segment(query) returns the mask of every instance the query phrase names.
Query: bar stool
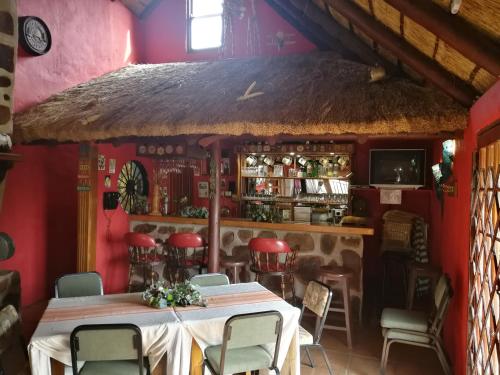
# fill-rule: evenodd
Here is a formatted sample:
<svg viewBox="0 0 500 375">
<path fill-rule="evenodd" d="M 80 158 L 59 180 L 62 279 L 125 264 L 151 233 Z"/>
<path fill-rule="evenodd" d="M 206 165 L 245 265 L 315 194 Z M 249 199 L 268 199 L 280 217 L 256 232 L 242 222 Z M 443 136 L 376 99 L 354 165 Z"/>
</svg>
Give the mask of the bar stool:
<svg viewBox="0 0 500 375">
<path fill-rule="evenodd" d="M 135 290 L 133 281 L 133 277 L 138 269 L 142 269 L 142 282 L 139 287 L 139 291 L 144 290 L 150 285 L 159 279 L 158 273 L 154 271 L 154 267 L 162 263 L 163 259 L 162 251 L 158 251 L 158 246 L 154 238 L 146 234 L 131 232 L 125 233 L 125 241 L 128 247 L 129 255 L 129 261 L 128 292 Z"/>
<path fill-rule="evenodd" d="M 433 293 L 435 289 L 437 283 L 442 273 L 440 269 L 427 263 L 411 262 L 407 265 L 408 277 L 408 285 L 406 305 L 406 309 L 411 310 L 413 309 L 413 305 L 415 293 L 415 291 L 417 288 L 417 282 L 418 278 L 429 278 L 431 281 L 431 293 Z"/>
<path fill-rule="evenodd" d="M 285 241 L 269 238 L 252 238 L 248 245 L 250 251 L 251 261 L 250 270 L 256 274 L 256 282 L 262 282 L 265 276 L 280 277 L 280 283 L 282 298 L 285 299 L 286 295 L 286 288 L 289 284 L 291 288 L 293 303 L 296 300 L 294 282 L 294 276 L 295 270 L 294 266 L 297 250 L 292 250 Z"/>
<path fill-rule="evenodd" d="M 240 283 L 240 277 L 241 271 L 245 268 L 249 261 L 242 260 L 237 258 L 233 256 L 223 256 L 220 261 L 220 267 L 225 269 L 226 273 L 231 279 L 233 284 Z"/>
<path fill-rule="evenodd" d="M 344 313 L 345 321 L 345 327 L 341 326 L 327 325 L 323 327 L 327 329 L 346 331 L 348 348 L 352 349 L 352 335 L 351 312 L 350 285 L 350 281 L 354 275 L 352 271 L 346 267 L 332 266 L 322 266 L 320 269 L 320 278 L 321 282 L 328 284 L 333 282 L 341 284 L 343 299 L 343 305 L 341 308 L 337 307 L 330 307 L 328 311 Z"/>
<path fill-rule="evenodd" d="M 167 263 L 170 270 L 169 274 L 170 282 L 175 283 L 184 281 L 190 278 L 189 270 L 193 270 L 201 274 L 204 268 L 206 268 L 208 263 L 207 254 L 207 246 L 201 235 L 197 233 L 175 233 L 168 238 Z"/>
</svg>

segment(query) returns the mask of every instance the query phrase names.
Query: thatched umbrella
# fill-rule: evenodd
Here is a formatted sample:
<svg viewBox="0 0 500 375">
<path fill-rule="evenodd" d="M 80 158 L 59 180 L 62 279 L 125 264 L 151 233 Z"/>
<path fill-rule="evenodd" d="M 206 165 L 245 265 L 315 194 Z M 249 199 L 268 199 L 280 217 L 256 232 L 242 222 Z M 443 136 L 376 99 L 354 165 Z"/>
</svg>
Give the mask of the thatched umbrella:
<svg viewBox="0 0 500 375">
<path fill-rule="evenodd" d="M 61 142 L 77 142 L 136 136 L 163 136 L 209 134 L 270 136 L 282 134 L 295 135 L 337 135 L 356 134 L 377 135 L 414 134 L 434 134 L 457 131 L 466 127 L 467 110 L 448 97 L 429 87 L 423 87 L 403 78 L 392 78 L 370 83 L 371 67 L 342 59 L 331 53 L 315 53 L 283 57 L 191 63 L 176 63 L 152 65 L 132 65 L 67 90 L 50 98 L 45 102 L 15 116 L 15 139 L 19 142 L 32 142 L 40 140 L 53 140 Z"/>
</svg>

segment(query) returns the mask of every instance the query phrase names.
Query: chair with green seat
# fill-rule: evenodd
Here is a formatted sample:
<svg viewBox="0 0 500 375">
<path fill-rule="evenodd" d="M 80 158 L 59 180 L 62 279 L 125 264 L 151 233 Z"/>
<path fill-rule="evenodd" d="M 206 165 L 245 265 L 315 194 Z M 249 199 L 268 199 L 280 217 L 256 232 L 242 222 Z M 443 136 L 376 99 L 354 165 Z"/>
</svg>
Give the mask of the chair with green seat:
<svg viewBox="0 0 500 375">
<path fill-rule="evenodd" d="M 227 320 L 224 328 L 223 341 L 221 345 L 210 346 L 205 349 L 205 357 L 204 364 L 210 370 L 211 374 L 218 375 L 231 374 L 265 369 L 274 370 L 276 374 L 280 374 L 277 364 L 280 343 L 283 324 L 283 319 L 281 314 L 277 311 L 267 311 L 263 312 L 235 315 Z M 274 344 L 274 352 L 272 355 L 264 346 L 268 344 Z"/>
<path fill-rule="evenodd" d="M 433 312 L 429 315 L 421 312 L 399 309 L 387 308 L 383 310 L 381 320 L 382 331 L 384 338 L 384 342 L 381 361 L 381 373 L 384 374 L 387 364 L 390 348 L 393 343 L 399 343 L 429 348 L 434 350 L 436 353 L 445 373 L 451 375 L 452 373 L 445 354 L 440 336 L 449 302 L 453 293 L 448 275 L 442 275 L 437 283 L 434 294 L 434 301 Z"/>
<path fill-rule="evenodd" d="M 71 334 L 70 341 L 73 375 L 144 375 L 149 374 L 148 366 L 144 364 L 142 349 L 142 336 L 139 327 L 132 324 L 100 324 L 96 325 L 84 325 L 76 327 Z M 78 361 L 86 361 L 79 371 L 78 369 Z"/>
<path fill-rule="evenodd" d="M 308 283 L 304 295 L 300 319 L 301 322 L 306 308 L 316 315 L 316 322 L 314 335 L 309 332 L 301 326 L 299 326 L 299 340 L 300 348 L 305 350 L 309 361 L 310 367 L 314 367 L 314 363 L 311 357 L 309 350 L 311 348 L 317 348 L 321 350 L 322 354 L 330 375 L 333 375 L 333 371 L 324 349 L 320 343 L 321 336 L 329 309 L 333 294 L 331 288 L 320 282 L 312 280 Z"/>
<path fill-rule="evenodd" d="M 193 284 L 201 287 L 216 286 L 229 285 L 230 283 L 228 276 L 224 274 L 218 273 L 208 273 L 206 274 L 196 275 L 192 276 L 190 280 L 191 284 Z"/>
<path fill-rule="evenodd" d="M 103 286 L 100 274 L 96 272 L 84 272 L 80 273 L 68 274 L 57 279 L 55 285 L 55 297 L 58 298 L 81 297 L 86 296 L 103 295 Z"/>
</svg>

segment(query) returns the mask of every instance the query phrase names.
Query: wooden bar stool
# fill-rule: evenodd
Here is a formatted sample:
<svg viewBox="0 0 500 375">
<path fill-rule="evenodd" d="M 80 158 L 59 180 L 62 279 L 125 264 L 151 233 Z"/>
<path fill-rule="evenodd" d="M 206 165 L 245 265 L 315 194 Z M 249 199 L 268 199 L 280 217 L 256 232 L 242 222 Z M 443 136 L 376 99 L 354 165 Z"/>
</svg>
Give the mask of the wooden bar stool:
<svg viewBox="0 0 500 375">
<path fill-rule="evenodd" d="M 348 348 L 352 349 L 352 335 L 351 312 L 350 282 L 354 275 L 352 271 L 346 267 L 332 266 L 322 266 L 320 269 L 320 281 L 326 284 L 334 282 L 340 284 L 342 290 L 343 300 L 343 307 L 330 307 L 329 311 L 333 312 L 344 313 L 345 319 L 345 327 L 341 326 L 327 325 L 323 327 L 327 329 L 346 331 Z"/>
<path fill-rule="evenodd" d="M 167 265 L 169 268 L 169 278 L 171 283 L 182 282 L 190 278 L 189 270 L 191 269 L 200 274 L 202 273 L 203 269 L 207 267 L 208 262 L 207 255 L 207 246 L 201 235 L 197 233 L 174 233 L 168 239 L 168 247 L 167 256 L 168 260 Z"/>
<path fill-rule="evenodd" d="M 265 276 L 280 277 L 281 296 L 285 300 L 287 286 L 289 285 L 291 289 L 292 297 L 294 304 L 296 300 L 294 282 L 294 276 L 295 270 L 294 266 L 297 250 L 292 250 L 285 241 L 269 238 L 254 238 L 250 240 L 248 247 L 250 251 L 251 261 L 250 270 L 255 273 L 257 282 L 262 282 Z"/>
<path fill-rule="evenodd" d="M 406 309 L 412 310 L 413 306 L 414 298 L 417 287 L 417 278 L 429 278 L 431 282 L 431 293 L 433 293 L 435 289 L 437 283 L 441 275 L 441 270 L 437 267 L 435 267 L 427 263 L 410 262 L 407 266 L 408 278 L 408 286 L 406 304 Z"/>
<path fill-rule="evenodd" d="M 224 256 L 220 261 L 220 267 L 225 269 L 226 273 L 231 279 L 233 284 L 240 283 L 240 275 L 241 271 L 245 268 L 248 262 L 244 260 L 238 259 L 232 256 Z"/>
<path fill-rule="evenodd" d="M 133 232 L 125 233 L 125 241 L 128 247 L 129 253 L 129 261 L 128 292 L 135 291 L 138 286 L 139 291 L 144 290 L 158 279 L 159 275 L 154 271 L 154 267 L 164 261 L 162 251 L 158 251 L 158 246 L 154 238 L 146 234 Z M 133 276 L 142 268 L 142 282 L 134 288 Z"/>
</svg>

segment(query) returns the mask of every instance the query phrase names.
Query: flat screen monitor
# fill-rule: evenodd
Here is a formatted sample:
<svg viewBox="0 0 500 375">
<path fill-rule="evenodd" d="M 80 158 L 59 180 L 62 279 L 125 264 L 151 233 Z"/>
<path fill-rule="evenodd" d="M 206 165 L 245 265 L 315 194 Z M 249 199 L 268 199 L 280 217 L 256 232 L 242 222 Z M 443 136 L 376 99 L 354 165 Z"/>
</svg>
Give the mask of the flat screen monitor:
<svg viewBox="0 0 500 375">
<path fill-rule="evenodd" d="M 425 186 L 425 175 L 426 157 L 424 149 L 372 149 L 370 152 L 370 174 L 369 185 L 382 188 L 414 189 Z"/>
</svg>

